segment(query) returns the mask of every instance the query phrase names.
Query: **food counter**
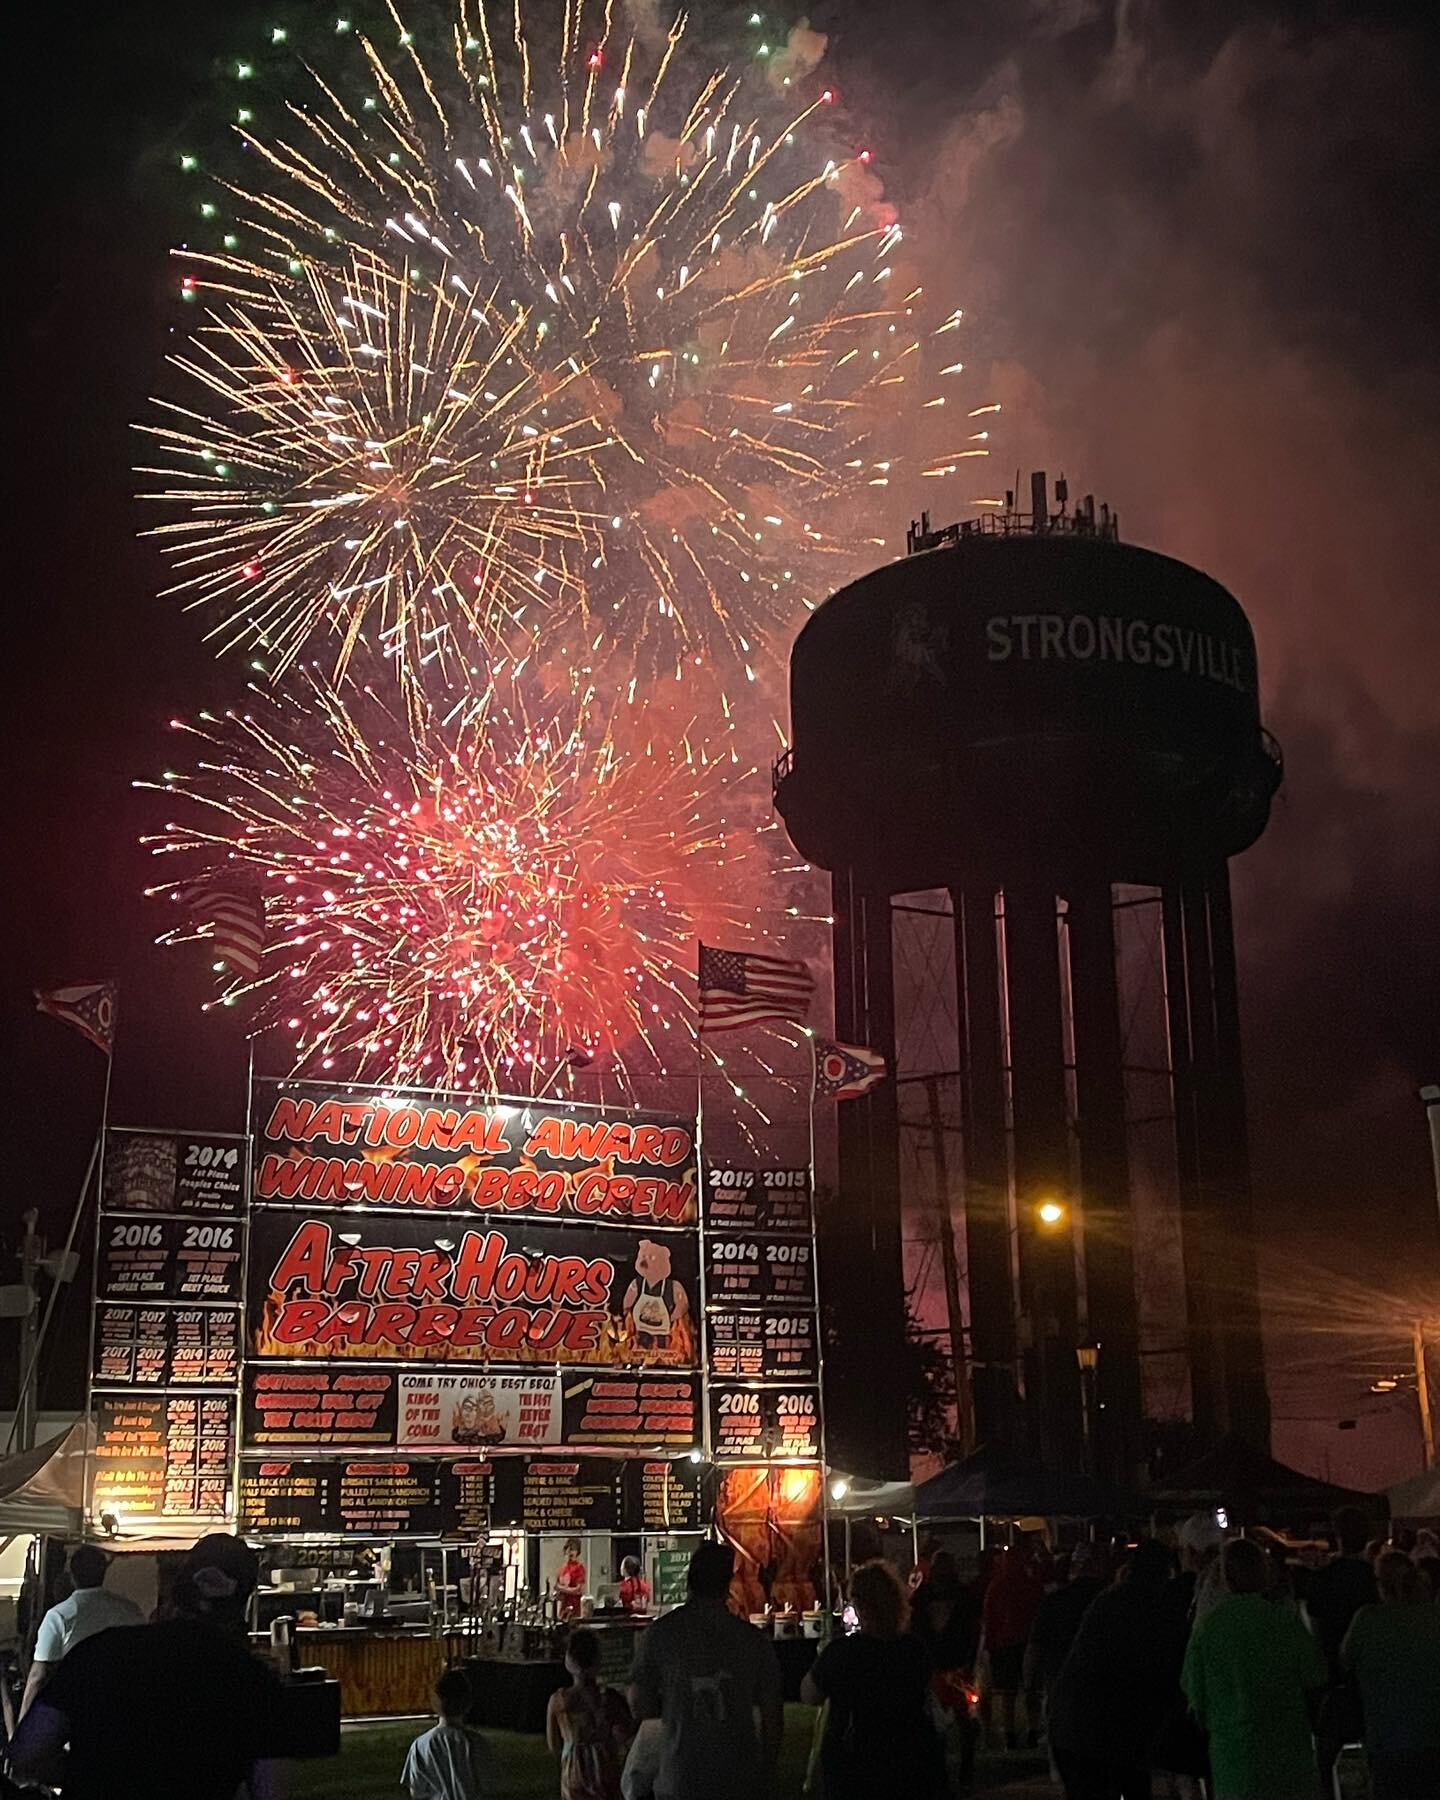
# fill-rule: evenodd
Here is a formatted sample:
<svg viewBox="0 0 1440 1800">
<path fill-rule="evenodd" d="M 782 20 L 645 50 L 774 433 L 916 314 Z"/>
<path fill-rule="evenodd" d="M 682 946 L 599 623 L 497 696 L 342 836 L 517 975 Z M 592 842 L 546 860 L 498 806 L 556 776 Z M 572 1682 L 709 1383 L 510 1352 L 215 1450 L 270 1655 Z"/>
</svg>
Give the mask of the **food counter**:
<svg viewBox="0 0 1440 1800">
<path fill-rule="evenodd" d="M 387 1630 L 348 1626 L 323 1626 L 297 1629 L 294 1642 L 296 1660 L 301 1667 L 321 1667 L 340 1684 L 342 1717 L 425 1715 L 434 1711 L 433 1684 L 450 1660 L 446 1640 L 418 1630 Z"/>
<path fill-rule="evenodd" d="M 531 1654 L 507 1653 L 466 1656 L 464 1664 L 474 1695 L 471 1722 L 478 1726 L 542 1733 L 550 1696 L 570 1680 L 557 1644 L 530 1643 Z M 588 1617 L 574 1622 L 595 1631 L 601 1642 L 601 1677 L 622 1690 L 627 1686 L 640 1632 L 652 1621 L 645 1616 Z"/>
<path fill-rule="evenodd" d="M 637 1633 L 649 1620 L 625 1613 L 616 1602 L 617 1567 L 633 1542 L 643 1552 L 654 1592 L 672 1603 L 681 1595 L 688 1540 L 618 1540 L 606 1533 L 577 1539 L 515 1532 L 499 1534 L 486 1545 L 377 1543 L 363 1548 L 342 1543 L 270 1544 L 261 1553 L 266 1572 L 255 1598 L 251 1624 L 255 1642 L 298 1668 L 320 1668 L 340 1683 L 344 1717 L 424 1715 L 432 1711 L 434 1679 L 448 1665 L 473 1669 L 477 1723 L 513 1729 L 542 1730 L 549 1695 L 566 1681 L 562 1636 L 569 1625 L 585 1624 L 600 1636 L 604 1677 L 622 1688 L 629 1680 Z M 582 1609 L 569 1619 L 562 1617 L 556 1584 L 562 1564 L 577 1543 L 587 1577 Z"/>
<path fill-rule="evenodd" d="M 293 1632 L 293 1659 L 298 1668 L 321 1668 L 340 1685 L 342 1715 L 348 1718 L 429 1714 L 433 1709 L 433 1682 L 445 1667 L 461 1663 L 471 1674 L 475 1695 L 474 1723 L 509 1729 L 541 1731 L 550 1694 L 569 1680 L 558 1641 L 562 1628 L 511 1627 L 507 1634 L 513 1647 L 496 1652 L 493 1634 L 466 1629 L 433 1634 L 428 1630 L 362 1624 L 299 1626 Z M 606 1680 L 622 1688 L 628 1681 L 637 1637 L 648 1619 L 619 1617 L 576 1620 L 597 1632 L 602 1644 L 602 1671 Z M 251 1635 L 258 1650 L 270 1645 L 269 1631 Z"/>
</svg>

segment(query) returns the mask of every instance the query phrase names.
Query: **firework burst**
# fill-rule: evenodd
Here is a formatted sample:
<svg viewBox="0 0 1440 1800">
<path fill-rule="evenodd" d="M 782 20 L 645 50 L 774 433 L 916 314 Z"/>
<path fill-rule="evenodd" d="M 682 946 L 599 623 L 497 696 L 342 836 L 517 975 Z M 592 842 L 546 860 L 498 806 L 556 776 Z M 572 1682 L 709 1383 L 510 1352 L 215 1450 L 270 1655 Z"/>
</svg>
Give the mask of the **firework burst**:
<svg viewBox="0 0 1440 1800">
<path fill-rule="evenodd" d="M 178 367 L 190 395 L 157 426 L 160 500 L 183 594 L 212 613 L 220 638 L 270 648 L 280 669 L 324 638 L 337 675 L 362 639 L 390 653 L 411 685 L 428 659 L 491 653 L 518 629 L 575 664 L 623 663 L 636 680 L 710 670 L 728 694 L 811 602 L 882 541 L 864 537 L 865 490 L 910 473 L 949 476 L 985 453 L 983 428 L 938 437 L 961 365 L 932 351 L 961 315 L 933 313 L 906 269 L 901 231 L 870 173 L 868 151 L 838 148 L 830 95 L 816 83 L 705 68 L 677 26 L 659 36 L 612 5 L 506 10 L 503 33 L 482 8 L 463 0 L 447 31 L 422 43 L 393 9 L 371 34 L 341 21 L 322 60 L 281 43 L 264 63 L 235 65 L 244 173 L 219 171 L 200 203 L 208 241 L 182 253 L 183 291 L 206 310 Z"/>
<path fill-rule="evenodd" d="M 591 694 L 528 706 L 495 688 L 441 716 L 431 708 L 399 718 L 372 688 L 342 690 L 313 675 L 296 698 L 257 689 L 252 710 L 178 727 L 201 746 L 194 770 L 166 774 L 164 791 L 184 798 L 183 811 L 150 843 L 182 870 L 155 890 L 183 904 L 197 882 L 254 883 L 267 904 L 266 964 L 252 988 L 259 1025 L 276 1025 L 291 1037 L 296 1067 L 389 1079 L 531 1087 L 539 1070 L 603 1057 L 619 1078 L 663 1066 L 665 1035 L 687 1036 L 695 938 L 708 932 L 744 942 L 757 935 L 744 893 L 766 873 L 758 840 L 726 823 L 725 812 L 749 771 L 704 759 L 680 732 L 672 745 L 627 741 L 623 754 Z M 170 938 L 198 935 L 189 919 Z"/>
<path fill-rule="evenodd" d="M 158 528 L 181 576 L 178 591 L 217 608 L 221 636 L 262 646 L 282 673 L 317 632 L 334 631 L 343 668 L 365 629 L 408 670 L 440 657 L 456 631 L 469 641 L 492 638 L 497 621 L 519 626 L 530 606 L 554 600 L 545 578 L 565 580 L 564 559 L 547 554 L 554 539 L 582 549 L 589 535 L 571 497 L 567 466 L 591 447 L 547 427 L 541 389 L 510 358 L 516 327 L 493 335 L 441 288 L 418 292 L 372 258 L 357 255 L 342 273 L 308 270 L 303 294 L 277 294 L 262 312 L 232 303 L 175 365 L 211 397 L 208 414 L 169 402 L 159 436 L 175 467 L 146 469 L 171 483 L 154 497 L 176 506 L 183 516 Z"/>
</svg>

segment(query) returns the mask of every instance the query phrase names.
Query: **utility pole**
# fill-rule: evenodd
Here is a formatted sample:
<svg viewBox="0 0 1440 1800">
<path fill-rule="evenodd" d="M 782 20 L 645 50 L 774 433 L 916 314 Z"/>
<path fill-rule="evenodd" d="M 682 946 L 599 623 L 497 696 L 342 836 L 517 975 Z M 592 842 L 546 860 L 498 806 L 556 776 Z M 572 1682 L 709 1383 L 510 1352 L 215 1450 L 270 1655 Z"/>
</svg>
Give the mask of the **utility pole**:
<svg viewBox="0 0 1440 1800">
<path fill-rule="evenodd" d="M 1428 1084 L 1419 1088 L 1419 1096 L 1426 1109 L 1436 1190 L 1437 1210 L 1440 1210 L 1440 1084 Z"/>
<path fill-rule="evenodd" d="M 44 1254 L 44 1244 L 35 1231 L 39 1211 L 31 1207 L 22 1217 L 24 1232 L 20 1251 L 21 1285 L 29 1297 L 29 1303 L 20 1319 L 19 1354 L 20 1387 L 17 1396 L 18 1449 L 23 1452 L 34 1448 L 37 1419 L 36 1397 L 37 1393 L 38 1295 L 36 1288 L 36 1276 Z"/>
<path fill-rule="evenodd" d="M 1417 1397 L 1420 1410 L 1426 1469 L 1436 1467 L 1436 1448 L 1434 1427 L 1430 1401 L 1425 1339 L 1424 1320 L 1418 1318 L 1412 1331 L 1417 1385 Z M 1419 1096 L 1426 1109 L 1436 1190 L 1437 1210 L 1440 1210 L 1440 1084 L 1426 1084 L 1419 1089 Z"/>
<path fill-rule="evenodd" d="M 950 1204 L 950 1190 L 944 1120 L 940 1101 L 939 1076 L 933 1073 L 925 1078 L 935 1161 L 937 1225 L 941 1255 L 956 1402 L 956 1427 L 962 1455 L 968 1455 L 975 1447 L 975 1429 L 966 1362 L 963 1312 L 960 1301 L 958 1261 L 956 1254 Z"/>
<path fill-rule="evenodd" d="M 1434 1426 L 1430 1399 L 1424 1321 L 1418 1318 L 1414 1324 L 1412 1338 L 1425 1467 L 1429 1469 L 1436 1467 L 1436 1448 Z"/>
<path fill-rule="evenodd" d="M 1096 1444 L 1097 1383 L 1101 1345 L 1097 1340 L 1088 1337 L 1077 1346 L 1076 1356 L 1081 1378 L 1082 1419 L 1085 1472 L 1093 1479 L 1099 1474 L 1099 1461 Z"/>
</svg>

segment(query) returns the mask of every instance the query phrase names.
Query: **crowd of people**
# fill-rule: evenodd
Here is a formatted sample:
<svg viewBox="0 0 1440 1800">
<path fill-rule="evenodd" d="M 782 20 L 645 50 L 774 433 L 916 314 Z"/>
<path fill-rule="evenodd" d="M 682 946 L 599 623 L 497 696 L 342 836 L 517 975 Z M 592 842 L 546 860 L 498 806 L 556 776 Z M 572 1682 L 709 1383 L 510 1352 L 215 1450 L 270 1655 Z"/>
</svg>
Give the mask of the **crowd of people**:
<svg viewBox="0 0 1440 1800">
<path fill-rule="evenodd" d="M 157 1619 L 145 1623 L 136 1608 L 104 1591 L 107 1558 L 94 1546 L 77 1549 L 70 1562 L 75 1592 L 42 1619 L 37 1645 L 48 1650 L 38 1679 L 32 1666 L 22 1716 L 10 1744 L 10 1779 L 23 1788 L 62 1788 L 65 1800 L 233 1800 L 242 1787 L 249 1800 L 275 1800 L 286 1753 L 285 1710 L 277 1674 L 249 1653 L 248 1612 L 260 1569 L 255 1553 L 238 1537 L 214 1532 L 192 1547 Z"/>
<path fill-rule="evenodd" d="M 1346 1745 L 1363 1744 L 1369 1800 L 1440 1800 L 1440 1548 L 1430 1534 L 1395 1543 L 1369 1542 L 1363 1514 L 1337 1514 L 1333 1554 L 1300 1554 L 1221 1531 L 1213 1515 L 1190 1519 L 1171 1540 L 1077 1544 L 1062 1556 L 1005 1547 L 970 1581 L 947 1549 L 931 1544 L 907 1581 L 883 1559 L 861 1563 L 847 1583 L 852 1628 L 822 1646 L 800 1690 L 817 1720 L 805 1792 L 814 1800 L 940 1800 L 965 1778 L 978 1731 L 1010 1746 L 1045 1743 L 1055 1784 L 1068 1800 L 1330 1800 L 1333 1770 Z M 160 1620 L 144 1625 L 133 1607 L 104 1590 L 105 1557 L 84 1547 L 72 1557 L 73 1594 L 46 1614 L 9 1759 L 21 1786 L 61 1786 L 68 1800 L 265 1800 L 276 1792 L 277 1722 L 284 1710 L 275 1674 L 249 1654 L 244 1626 L 258 1567 L 242 1540 L 212 1533 L 191 1551 Z M 690 1561 L 686 1602 L 644 1629 L 626 1690 L 603 1680 L 598 1634 L 577 1621 L 565 1641 L 569 1683 L 550 1699 L 546 1731 L 562 1800 L 766 1800 L 784 1731 L 781 1672 L 772 1640 L 729 1610 L 734 1558 L 727 1544 L 704 1542 Z M 464 1672 L 449 1669 L 436 1686 L 437 1723 L 411 1744 L 401 1782 L 411 1800 L 487 1800 L 504 1788 L 491 1748 L 469 1722 L 473 1698 Z"/>
<path fill-rule="evenodd" d="M 1372 1800 L 1440 1800 L 1440 1547 L 1428 1532 L 1391 1544 L 1369 1540 L 1365 1515 L 1345 1508 L 1335 1518 L 1333 1551 L 1312 1543 L 1292 1556 L 1277 1539 L 1227 1538 L 1214 1515 L 1197 1515 L 1170 1538 L 1146 1538 L 1114 1547 L 1082 1542 L 1063 1557 L 1004 1548 L 979 1583 L 965 1584 L 951 1555 L 933 1544 L 920 1560 L 912 1632 L 927 1651 L 932 1697 L 954 1694 L 933 1671 L 975 1668 L 983 1726 L 1003 1744 L 1046 1743 L 1053 1779 L 1068 1800 L 1315 1800 L 1332 1795 L 1334 1768 L 1345 1745 L 1363 1745 L 1363 1783 Z M 881 1797 L 905 1791 L 881 1784 L 848 1791 Z"/>
<path fill-rule="evenodd" d="M 1312 1800 L 1332 1794 L 1332 1769 L 1344 1745 L 1363 1744 L 1371 1800 L 1440 1800 L 1440 1559 L 1428 1534 L 1406 1544 L 1367 1543 L 1364 1515 L 1345 1510 L 1335 1518 L 1335 1550 L 1289 1556 L 1279 1544 L 1225 1536 L 1213 1514 L 1190 1519 L 1169 1542 L 1153 1536 L 1113 1547 L 1082 1542 L 1060 1559 L 1008 1548 L 996 1553 L 982 1583 L 964 1581 L 954 1556 L 932 1545 L 909 1582 L 878 1558 L 853 1570 L 847 1593 L 855 1628 L 825 1644 L 805 1678 L 800 1697 L 817 1710 L 807 1793 L 817 1800 L 940 1800 L 968 1770 L 966 1727 L 989 1730 L 1001 1744 L 1046 1743 L 1055 1784 L 1072 1800 Z M 766 1793 L 781 1742 L 780 1672 L 770 1641 L 727 1610 L 731 1552 L 710 1543 L 695 1555 L 687 1603 L 645 1632 L 627 1700 L 599 1683 L 593 1634 L 576 1632 L 568 1657 L 573 1684 L 552 1701 L 549 1741 L 561 1760 L 564 1800 L 746 1800 Z M 960 1736 L 959 1768 L 946 1747 Z"/>
</svg>

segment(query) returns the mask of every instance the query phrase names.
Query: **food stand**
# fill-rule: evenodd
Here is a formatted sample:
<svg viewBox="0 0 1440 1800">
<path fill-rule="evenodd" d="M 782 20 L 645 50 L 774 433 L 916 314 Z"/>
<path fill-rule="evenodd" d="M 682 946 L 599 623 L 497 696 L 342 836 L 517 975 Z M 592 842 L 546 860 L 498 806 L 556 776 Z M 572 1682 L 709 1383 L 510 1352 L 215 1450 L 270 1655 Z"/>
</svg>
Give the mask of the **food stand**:
<svg viewBox="0 0 1440 1800">
<path fill-rule="evenodd" d="M 428 1713 L 438 1671 L 459 1662 L 471 1668 L 479 1721 L 538 1730 L 550 1692 L 563 1683 L 563 1632 L 578 1618 L 598 1629 L 607 1673 L 623 1681 L 647 1618 L 683 1597 L 683 1567 L 702 1532 L 721 1529 L 741 1556 L 736 1598 L 753 1616 L 778 1611 L 777 1636 L 818 1637 L 814 1574 L 822 1552 L 823 1457 L 810 1169 L 701 1167 L 693 1121 L 668 1114 L 263 1079 L 252 1084 L 252 1140 L 147 1132 L 110 1133 L 98 1251 L 92 1392 L 97 1431 L 90 1516 L 112 1536 L 238 1527 L 259 1549 L 263 1570 L 252 1622 L 256 1647 L 335 1678 L 347 1717 Z M 620 1563 L 638 1556 L 652 1597 L 643 1613 L 619 1603 Z"/>
</svg>

